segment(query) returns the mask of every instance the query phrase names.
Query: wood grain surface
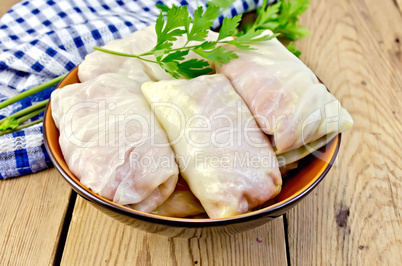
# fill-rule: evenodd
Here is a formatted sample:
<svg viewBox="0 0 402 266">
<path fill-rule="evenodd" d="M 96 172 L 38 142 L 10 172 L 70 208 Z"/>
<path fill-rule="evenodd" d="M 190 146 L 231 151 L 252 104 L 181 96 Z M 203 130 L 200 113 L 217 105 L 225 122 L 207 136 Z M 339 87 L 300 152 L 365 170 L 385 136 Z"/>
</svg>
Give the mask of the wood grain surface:
<svg viewBox="0 0 402 266">
<path fill-rule="evenodd" d="M 1 16 L 5 13 L 15 4 L 19 2 L 18 0 L 4 0 L 0 1 L 0 16 Z"/>
<path fill-rule="evenodd" d="M 55 259 L 59 243 L 59 239 L 68 205 L 71 191 L 67 183 L 59 175 L 56 169 L 51 169 L 39 173 L 10 180 L 0 181 L 0 265 L 52 265 Z"/>
<path fill-rule="evenodd" d="M 400 11 L 402 14 L 402 0 L 394 0 L 394 3 L 395 5 Z"/>
<path fill-rule="evenodd" d="M 171 238 L 144 232 L 125 225 L 102 213 L 81 198 L 77 198 L 62 260 L 62 265 L 76 265 L 80 264 L 89 265 L 186 265 L 286 265 L 286 253 L 282 218 L 278 218 L 271 222 L 254 230 L 233 236 L 217 236 L 198 239 Z"/>
<path fill-rule="evenodd" d="M 50 169 L 38 173 L 9 180 L 0 181 L 0 265 L 53 265 L 59 255 L 59 242 L 72 190 L 59 174 L 56 169 Z M 11 8 L 19 0 L 0 0 L 0 16 Z"/>
<path fill-rule="evenodd" d="M 354 127 L 343 135 L 341 148 L 336 165 L 316 190 L 288 214 L 289 234 L 289 252 L 292 265 L 401 265 L 402 235 L 402 222 L 401 218 L 402 198 L 401 170 L 402 138 L 401 110 L 402 104 L 402 64 L 401 60 L 402 20 L 401 14 L 394 1 L 356 0 L 352 1 L 342 0 L 338 1 L 313 1 L 313 5 L 303 18 L 302 24 L 311 29 L 312 34 L 297 44 L 303 52 L 302 60 L 314 70 L 351 114 L 355 121 Z"/>
<path fill-rule="evenodd" d="M 120 223 L 100 212 L 78 196 L 73 209 L 71 223 L 67 214 L 65 232 L 62 232 L 71 191 L 54 168 L 33 175 L 0 182 L 0 264 L 19 265 L 48 265 L 61 260 L 62 265 L 401 265 L 402 235 L 402 220 L 401 216 L 402 200 L 402 110 L 402 0 L 325 0 L 312 0 L 311 6 L 302 19 L 302 24 L 313 33 L 295 45 L 303 52 L 302 59 L 325 83 L 351 114 L 356 122 L 352 130 L 343 134 L 341 148 L 336 164 L 319 186 L 297 206 L 286 215 L 286 220 L 279 218 L 254 230 L 233 236 L 219 236 L 197 239 L 170 238 L 143 232 Z M 4 14 L 17 0 L 0 1 L 0 14 Z"/>
</svg>

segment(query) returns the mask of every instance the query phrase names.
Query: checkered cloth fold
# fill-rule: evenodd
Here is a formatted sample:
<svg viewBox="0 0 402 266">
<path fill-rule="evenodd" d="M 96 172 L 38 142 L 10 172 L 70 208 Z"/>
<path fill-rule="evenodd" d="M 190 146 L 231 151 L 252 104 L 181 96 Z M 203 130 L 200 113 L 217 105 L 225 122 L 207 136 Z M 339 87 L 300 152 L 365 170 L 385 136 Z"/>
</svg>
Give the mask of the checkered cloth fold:
<svg viewBox="0 0 402 266">
<path fill-rule="evenodd" d="M 82 61 L 87 54 L 93 51 L 93 46 L 101 46 L 114 39 L 122 38 L 155 22 L 160 11 L 154 5 L 162 2 L 168 6 L 186 4 L 191 14 L 198 5 L 205 5 L 206 1 L 182 1 L 170 0 L 164 1 L 122 0 L 32 0 L 18 3 L 1 18 L 0 23 L 0 102 L 24 91 L 70 71 Z M 0 179 L 4 179 L 32 173 L 45 169 L 52 166 L 51 162 L 43 144 L 42 123 L 10 134 L 0 136 Z M 0 119 L 29 106 L 48 98 L 54 88 L 50 88 L 0 110 Z M 263 1 L 243 0 L 237 0 L 213 25 L 218 27 L 224 16 L 233 16 L 255 8 Z M 37 116 L 33 120 L 41 117 Z"/>
</svg>

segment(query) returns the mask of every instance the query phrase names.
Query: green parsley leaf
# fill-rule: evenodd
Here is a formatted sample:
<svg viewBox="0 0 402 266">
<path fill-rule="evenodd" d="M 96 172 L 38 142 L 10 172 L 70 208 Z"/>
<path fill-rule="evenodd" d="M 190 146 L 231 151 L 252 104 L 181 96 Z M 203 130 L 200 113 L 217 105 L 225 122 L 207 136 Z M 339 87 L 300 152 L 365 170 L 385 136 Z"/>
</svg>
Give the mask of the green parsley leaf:
<svg viewBox="0 0 402 266">
<path fill-rule="evenodd" d="M 198 59 L 191 59 L 179 64 L 177 72 L 181 74 L 183 76 L 190 79 L 193 78 L 197 77 L 201 75 L 205 75 L 211 73 L 212 69 L 209 67 L 209 63 L 207 61 Z"/>
<path fill-rule="evenodd" d="M 159 64 L 166 72 L 170 74 L 175 78 L 180 78 L 180 76 L 177 72 L 178 68 L 178 63 L 174 61 L 170 62 L 160 62 Z"/>
<path fill-rule="evenodd" d="M 200 45 L 194 48 L 200 48 L 204 50 L 209 50 L 215 48 L 215 47 L 217 44 L 217 42 L 215 41 L 206 41 L 204 42 Z"/>
<path fill-rule="evenodd" d="M 211 1 L 208 1 L 207 4 L 209 6 L 213 5 L 218 7 L 221 9 L 219 10 L 224 10 L 230 7 L 235 1 L 236 0 L 215 0 Z"/>
<path fill-rule="evenodd" d="M 189 50 L 185 50 L 181 51 L 176 51 L 167 55 L 161 62 L 161 66 L 165 69 L 166 72 L 170 74 L 174 77 L 178 79 L 181 75 L 187 78 L 192 78 L 209 73 L 213 70 L 209 67 L 209 63 L 207 61 L 198 59 L 192 59 L 182 62 L 185 58 L 185 57 L 189 52 Z"/>
<path fill-rule="evenodd" d="M 154 47 L 153 51 L 162 50 L 170 50 L 173 44 L 172 42 L 177 40 L 176 36 L 177 37 L 181 36 L 187 32 L 183 29 L 179 29 L 182 27 L 186 27 L 190 23 L 191 19 L 189 16 L 186 6 L 182 6 L 178 7 L 173 5 L 167 12 L 166 16 L 161 13 L 158 17 L 156 21 L 155 29 L 157 36 L 157 42 L 155 47 Z M 165 21 L 164 17 L 166 17 Z"/>
<path fill-rule="evenodd" d="M 238 57 L 233 51 L 227 50 L 224 47 L 221 46 L 217 47 L 212 50 L 204 50 L 200 48 L 193 49 L 194 52 L 203 57 L 209 60 L 218 64 L 218 65 L 222 66 L 222 63 L 227 63 L 232 59 L 238 58 Z"/>
<path fill-rule="evenodd" d="M 7 117 L 0 126 L 0 131 L 6 131 L 4 130 L 14 129 L 18 127 L 19 126 L 19 122 L 16 118 L 12 117 Z"/>
<path fill-rule="evenodd" d="M 246 32 L 250 30 L 257 29 L 269 29 L 276 33 L 280 33 L 285 37 L 291 40 L 297 40 L 309 34 L 310 32 L 299 24 L 299 19 L 300 15 L 304 13 L 307 9 L 310 3 L 310 0 L 283 0 L 271 6 L 267 6 L 267 0 L 264 0 L 263 5 L 257 11 L 258 16 L 255 22 L 251 25 L 246 26 L 245 29 Z"/>
<path fill-rule="evenodd" d="M 187 31 L 187 37 L 188 41 L 204 41 L 208 34 L 208 30 L 212 27 L 214 20 L 218 17 L 219 13 L 219 7 L 212 5 L 207 8 L 205 12 L 204 12 L 202 7 L 199 7 L 195 10 L 193 23 L 190 31 Z"/>
<path fill-rule="evenodd" d="M 271 23 L 276 23 L 273 21 L 277 21 L 278 15 L 280 11 L 281 2 L 279 1 L 275 4 L 271 5 L 267 5 L 267 1 L 265 0 L 264 0 L 262 5 L 261 8 L 257 9 L 257 18 L 254 24 L 257 25 L 264 25 L 264 22 Z"/>
<path fill-rule="evenodd" d="M 186 55 L 189 53 L 189 50 L 182 50 L 184 51 L 179 50 L 169 54 L 161 61 L 163 62 L 167 62 L 180 61 L 184 60 Z"/>
<path fill-rule="evenodd" d="M 184 50 L 182 51 L 176 51 L 165 56 L 161 61 L 160 59 L 160 65 L 165 71 L 173 76 L 173 77 L 178 78 L 181 76 L 178 73 L 180 61 L 184 60 L 186 55 L 190 52 L 188 50 Z"/>
<path fill-rule="evenodd" d="M 293 42 L 290 42 L 287 47 L 287 49 L 295 55 L 295 56 L 300 57 L 301 53 L 301 51 L 296 48 L 293 44 Z"/>
<path fill-rule="evenodd" d="M 310 34 L 310 31 L 304 28 L 299 25 L 294 24 L 290 24 L 283 28 L 281 28 L 281 26 L 277 28 L 277 31 L 281 32 L 282 35 L 287 38 L 291 40 L 298 40 Z"/>
<path fill-rule="evenodd" d="M 161 12 L 161 14 L 166 15 L 170 8 L 166 5 L 162 3 L 158 3 L 155 5 Z"/>
<path fill-rule="evenodd" d="M 245 34 L 238 37 L 233 40 L 228 41 L 224 42 L 230 44 L 237 46 L 236 47 L 243 50 L 254 50 L 255 48 L 250 47 L 250 43 L 258 41 L 267 41 L 272 39 L 277 36 L 279 35 L 277 34 L 265 35 L 261 34 L 266 30 L 260 29 L 258 30 L 250 30 L 245 33 Z"/>
<path fill-rule="evenodd" d="M 238 15 L 232 18 L 225 18 L 222 23 L 222 25 L 219 32 L 218 41 L 230 36 L 234 36 L 237 32 L 237 28 L 240 22 L 242 17 L 241 15 Z"/>
</svg>

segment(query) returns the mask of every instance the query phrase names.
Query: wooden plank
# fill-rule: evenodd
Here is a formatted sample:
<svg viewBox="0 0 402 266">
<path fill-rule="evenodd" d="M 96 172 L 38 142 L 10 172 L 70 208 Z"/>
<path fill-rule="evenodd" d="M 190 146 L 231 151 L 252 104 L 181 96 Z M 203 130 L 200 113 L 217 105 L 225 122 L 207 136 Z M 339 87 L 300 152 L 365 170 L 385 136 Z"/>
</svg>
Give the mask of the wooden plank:
<svg viewBox="0 0 402 266">
<path fill-rule="evenodd" d="M 62 260 L 62 265 L 175 265 L 272 265 L 286 265 L 286 255 L 282 217 L 256 229 L 233 236 L 218 236 L 209 238 L 195 239 L 170 238 L 159 235 L 147 233 L 125 225 L 104 214 L 88 203 L 79 196 L 76 202 Z"/>
<path fill-rule="evenodd" d="M 0 256 L 2 265 L 49 265 L 53 264 L 59 240 L 60 233 L 64 222 L 64 218 L 67 208 L 71 190 L 55 169 L 51 169 L 32 175 L 21 177 L 15 179 L 0 181 Z M 15 4 L 20 0 L 8 0 L 6 1 L 0 1 L 0 17 L 6 12 Z"/>
<path fill-rule="evenodd" d="M 400 11 L 402 15 L 402 0 L 393 0 L 397 8 L 400 10 Z"/>
<path fill-rule="evenodd" d="M 402 78 L 401 74 L 402 64 L 401 51 L 402 29 L 395 25 L 402 25 L 401 14 L 392 1 L 358 0 L 354 1 L 342 0 L 321 1 L 314 0 L 311 7 L 301 23 L 311 29 L 312 34 L 304 40 L 296 44 L 303 52 L 302 58 L 317 74 L 350 112 L 355 121 L 354 128 L 343 135 L 341 148 L 336 165 L 316 190 L 288 214 L 289 251 L 291 265 L 400 265 L 402 245 L 402 221 L 401 217 L 402 199 L 401 167 L 402 163 L 402 124 Z"/>
<path fill-rule="evenodd" d="M 0 182 L 0 208 L 1 212 L 0 225 L 0 256 L 2 259 L 2 263 L 12 265 L 20 265 L 30 263 L 37 265 L 48 265 L 53 264 L 58 244 L 58 241 L 66 212 L 71 191 L 67 184 L 59 175 L 55 169 L 52 169 L 28 176 Z M 0 17 L 6 12 L 15 4 L 20 0 L 9 0 L 0 2 Z"/>
<path fill-rule="evenodd" d="M 0 17 L 5 13 L 14 5 L 19 2 L 21 1 L 19 0 L 9 0 L 5 1 L 0 1 Z"/>
<path fill-rule="evenodd" d="M 17 178 L 10 180 L 0 181 L 0 256 L 2 265 L 48 265 L 53 264 L 64 219 L 67 208 L 71 190 L 67 184 L 55 169 L 51 169 L 36 174 Z"/>
</svg>

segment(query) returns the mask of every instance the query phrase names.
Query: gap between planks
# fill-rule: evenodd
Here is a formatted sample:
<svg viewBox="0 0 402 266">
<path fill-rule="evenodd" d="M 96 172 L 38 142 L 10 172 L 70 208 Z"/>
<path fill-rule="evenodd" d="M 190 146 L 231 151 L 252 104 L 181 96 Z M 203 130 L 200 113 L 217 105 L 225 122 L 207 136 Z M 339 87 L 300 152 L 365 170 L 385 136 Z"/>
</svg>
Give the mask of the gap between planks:
<svg viewBox="0 0 402 266">
<path fill-rule="evenodd" d="M 287 211 L 286 213 L 282 215 L 283 225 L 283 229 L 285 244 L 286 251 L 286 255 L 287 265 L 290 266 L 291 266 L 291 260 L 289 244 L 289 236 L 288 232 L 289 228 L 288 224 L 288 220 Z"/>
<path fill-rule="evenodd" d="M 95 264 L 99 265 L 108 264 L 114 265 L 136 263 L 140 265 L 192 265 L 196 264 L 203 265 L 288 265 L 286 254 L 282 216 L 270 222 L 255 229 L 231 236 L 218 235 L 211 237 L 186 239 L 178 238 L 172 238 L 144 232 L 121 223 L 103 213 L 80 197 L 77 197 L 60 265 L 87 264 L 91 265 Z"/>
<path fill-rule="evenodd" d="M 52 265 L 60 265 L 63 254 L 70 225 L 72 218 L 73 213 L 75 204 L 77 197 L 77 193 L 74 191 L 72 191 L 70 196 L 68 205 L 66 213 L 61 231 L 58 241 L 57 247 L 55 255 L 54 264 Z"/>
<path fill-rule="evenodd" d="M 393 0 L 393 1 L 395 5 L 399 11 L 399 12 L 401 15 L 402 17 L 402 0 Z"/>
<path fill-rule="evenodd" d="M 74 191 L 72 191 L 69 201 L 68 207 L 60 235 L 56 252 L 54 261 L 54 265 L 60 265 L 62 260 L 68 234 L 74 210 L 75 205 L 77 198 L 77 193 Z M 285 244 L 286 256 L 286 261 L 288 266 L 291 266 L 290 254 L 288 234 L 288 220 L 287 213 L 282 215 L 283 225 L 283 231 Z"/>
</svg>

